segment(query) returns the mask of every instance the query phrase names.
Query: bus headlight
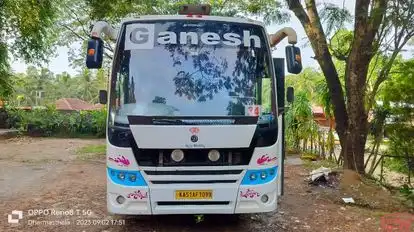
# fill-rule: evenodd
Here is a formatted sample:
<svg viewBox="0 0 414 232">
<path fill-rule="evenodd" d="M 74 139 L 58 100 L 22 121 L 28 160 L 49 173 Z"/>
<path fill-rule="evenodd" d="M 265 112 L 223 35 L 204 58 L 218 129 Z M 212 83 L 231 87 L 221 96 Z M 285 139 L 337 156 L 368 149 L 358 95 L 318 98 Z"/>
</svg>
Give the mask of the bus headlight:
<svg viewBox="0 0 414 232">
<path fill-rule="evenodd" d="M 261 179 L 264 179 L 262 180 L 266 179 L 267 175 L 267 173 L 265 172 L 261 172 L 261 176 L 260 174 Z"/>
<path fill-rule="evenodd" d="M 129 175 L 129 179 L 131 182 L 135 182 L 136 180 L 136 175 L 135 174 L 131 174 Z"/>
<path fill-rule="evenodd" d="M 216 150 L 211 150 L 210 152 L 209 150 L 208 156 L 209 160 L 213 162 L 217 162 L 215 161 L 219 160 L 220 156 L 220 152 Z"/>
<path fill-rule="evenodd" d="M 241 185 L 259 185 L 268 183 L 276 179 L 277 174 L 278 166 L 277 166 L 265 169 L 253 170 L 248 170 L 243 178 Z"/>
<path fill-rule="evenodd" d="M 119 174 L 118 172 L 118 177 L 120 180 L 124 180 L 125 178 L 125 174 L 121 172 Z"/>
<path fill-rule="evenodd" d="M 175 149 L 177 150 L 173 150 L 171 154 L 171 159 L 176 162 L 179 162 L 183 160 L 184 158 L 184 152 L 181 150 Z"/>
<path fill-rule="evenodd" d="M 250 178 L 250 180 L 256 180 L 257 178 L 257 177 L 256 173 L 251 173 Z"/>
<path fill-rule="evenodd" d="M 124 186 L 147 186 L 147 184 L 144 178 L 139 170 L 134 170 L 136 171 L 130 170 L 118 170 L 107 167 L 108 178 L 113 182 L 116 184 Z"/>
</svg>

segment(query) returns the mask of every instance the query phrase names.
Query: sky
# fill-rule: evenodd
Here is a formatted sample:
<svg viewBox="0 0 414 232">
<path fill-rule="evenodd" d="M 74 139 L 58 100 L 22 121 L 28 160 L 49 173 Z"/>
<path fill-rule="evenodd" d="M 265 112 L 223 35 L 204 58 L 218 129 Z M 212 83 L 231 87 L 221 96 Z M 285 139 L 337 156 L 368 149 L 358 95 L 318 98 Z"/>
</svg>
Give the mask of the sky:
<svg viewBox="0 0 414 232">
<path fill-rule="evenodd" d="M 274 33 L 278 30 L 284 27 L 291 27 L 297 32 L 298 38 L 298 42 L 297 46 L 301 48 L 302 59 L 303 67 L 312 67 L 317 68 L 319 67 L 315 59 L 311 58 L 315 55 L 314 54 L 310 45 L 303 47 L 307 42 L 306 35 L 302 26 L 297 18 L 292 12 L 290 22 L 283 24 L 275 24 L 267 26 L 268 33 Z M 51 59 L 49 65 L 44 65 L 55 74 L 61 73 L 65 71 L 72 75 L 78 73 L 78 71 L 69 66 L 68 53 L 69 49 L 65 47 L 59 47 L 57 57 Z M 354 9 L 355 0 L 328 0 L 322 1 L 320 0 L 316 3 L 322 3 L 327 2 L 335 4 L 340 6 L 344 5 L 353 15 Z M 13 61 L 11 66 L 14 72 L 25 72 L 28 65 L 23 62 L 19 61 Z M 288 44 L 286 38 L 280 43 L 278 44 L 275 52 L 273 53 L 274 57 L 284 57 L 284 47 Z M 412 57 L 412 53 L 403 54 L 404 58 Z M 352 24 L 347 26 L 352 27 Z"/>
</svg>

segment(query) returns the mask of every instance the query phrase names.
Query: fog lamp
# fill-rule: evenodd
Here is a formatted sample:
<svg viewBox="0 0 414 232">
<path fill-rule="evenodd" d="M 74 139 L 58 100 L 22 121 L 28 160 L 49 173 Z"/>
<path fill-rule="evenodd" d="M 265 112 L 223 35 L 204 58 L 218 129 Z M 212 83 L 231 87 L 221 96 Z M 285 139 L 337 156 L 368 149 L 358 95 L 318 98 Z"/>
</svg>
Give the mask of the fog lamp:
<svg viewBox="0 0 414 232">
<path fill-rule="evenodd" d="M 118 196 L 116 199 L 117 203 L 122 204 L 125 202 L 125 198 L 122 196 Z"/>
<path fill-rule="evenodd" d="M 171 159 L 176 162 L 179 162 L 183 160 L 184 158 L 184 152 L 181 150 L 175 149 L 177 150 L 173 150 L 171 154 Z"/>
<path fill-rule="evenodd" d="M 220 155 L 219 151 L 215 150 L 211 150 L 210 152 L 209 150 L 208 156 L 209 160 L 213 162 L 216 162 L 218 159 L 219 161 Z"/>
<path fill-rule="evenodd" d="M 261 198 L 261 201 L 264 203 L 268 202 L 269 198 L 265 193 Z"/>
</svg>

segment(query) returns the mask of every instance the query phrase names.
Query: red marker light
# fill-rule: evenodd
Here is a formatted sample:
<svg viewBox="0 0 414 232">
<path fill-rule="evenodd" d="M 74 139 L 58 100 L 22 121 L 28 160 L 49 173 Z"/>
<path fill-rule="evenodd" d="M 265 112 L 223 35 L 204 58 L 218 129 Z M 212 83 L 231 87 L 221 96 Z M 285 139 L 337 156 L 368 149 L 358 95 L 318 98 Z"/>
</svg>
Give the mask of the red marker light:
<svg viewBox="0 0 414 232">
<path fill-rule="evenodd" d="M 88 49 L 88 56 L 93 56 L 95 53 L 95 49 Z"/>
</svg>

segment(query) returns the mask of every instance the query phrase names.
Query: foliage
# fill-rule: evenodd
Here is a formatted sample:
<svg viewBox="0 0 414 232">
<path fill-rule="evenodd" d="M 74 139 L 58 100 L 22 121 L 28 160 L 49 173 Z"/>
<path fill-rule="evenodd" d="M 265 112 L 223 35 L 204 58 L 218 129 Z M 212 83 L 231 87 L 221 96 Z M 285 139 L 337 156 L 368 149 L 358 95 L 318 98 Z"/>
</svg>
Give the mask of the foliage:
<svg viewBox="0 0 414 232">
<path fill-rule="evenodd" d="M 8 44 L 8 47 L 13 48 L 9 50 L 14 56 L 23 58 L 24 60 L 37 62 L 42 61 L 47 61 L 47 57 L 51 54 L 51 49 L 49 49 L 53 43 L 54 38 L 54 21 L 56 18 L 57 5 L 53 1 L 49 0 L 36 1 L 30 0 L 16 0 L 14 1 L 8 0 L 3 1 L 2 9 L 4 17 L 2 20 L 4 24 L 3 24 L 1 29 L 2 33 L 7 33 L 8 38 L 13 38 L 12 44 Z"/>
<path fill-rule="evenodd" d="M 252 1 L 244 0 L 240 1 L 232 0 L 212 0 L 208 1 L 192 0 L 147 0 L 135 1 L 113 0 L 64 0 L 61 4 L 60 17 L 57 24 L 61 26 L 60 31 L 63 39 L 59 44 L 68 46 L 70 50 L 70 60 L 73 66 L 82 66 L 84 61 L 84 52 L 89 35 L 90 27 L 94 21 L 103 20 L 116 25 L 124 18 L 131 17 L 137 17 L 143 15 L 176 15 L 180 5 L 187 3 L 209 3 L 212 7 L 212 15 L 247 17 L 252 18 L 259 17 L 267 23 L 286 23 L 290 18 L 289 14 L 282 10 L 282 4 L 277 0 L 256 0 Z M 108 39 L 104 38 L 105 57 L 112 58 L 114 49 L 114 42 Z M 109 59 L 104 59 L 104 69 L 110 68 Z M 81 47 L 72 48 L 73 43 L 81 44 Z"/>
<path fill-rule="evenodd" d="M 391 72 L 393 77 L 384 82 L 384 85 L 380 93 L 380 98 L 383 102 L 384 108 L 386 106 L 391 115 L 388 120 L 388 124 L 386 127 L 387 136 L 390 141 L 387 153 L 391 155 L 403 157 L 404 158 L 390 158 L 385 160 L 385 164 L 391 169 L 399 172 L 408 173 L 408 161 L 414 159 L 414 124 L 414 98 L 413 94 L 414 88 L 414 77 L 413 73 L 414 69 L 414 59 L 404 61 L 400 61 L 395 64 Z"/>
<path fill-rule="evenodd" d="M 318 4 L 313 0 L 305 1 L 305 8 L 300 0 L 287 0 L 289 9 L 294 13 L 303 26 L 311 44 L 317 60 L 325 77 L 329 91 L 336 123 L 336 130 L 340 138 L 342 149 L 341 155 L 344 160 L 344 167 L 364 173 L 364 148 L 368 131 L 368 113 L 375 104 L 376 96 L 382 83 L 389 78 L 389 74 L 394 62 L 404 46 L 414 35 L 414 1 L 410 0 L 385 1 L 387 0 L 355 1 L 354 6 L 355 11 L 353 16 L 343 7 L 336 6 L 332 4 Z M 335 62 L 334 58 L 345 63 L 344 76 L 346 91 L 342 91 L 341 75 Z M 345 22 L 355 21 L 352 32 L 345 30 Z M 375 67 L 377 64 L 383 65 L 379 68 Z"/>
<path fill-rule="evenodd" d="M 290 106 L 286 114 L 286 140 L 289 146 L 291 146 L 298 150 L 300 141 L 304 139 L 308 139 L 312 124 L 313 122 L 314 124 L 313 117 L 310 102 L 307 97 L 306 91 L 300 91 L 295 94 L 295 100 Z"/>
<path fill-rule="evenodd" d="M 410 187 L 406 184 L 404 185 L 400 188 L 400 192 L 407 200 L 411 202 L 411 203 L 414 208 L 414 188 L 412 187 Z"/>
<path fill-rule="evenodd" d="M 313 114 L 309 119 L 308 123 L 300 125 L 302 127 L 308 127 L 308 129 L 303 128 L 303 133 L 306 133 L 302 140 L 306 140 L 311 143 L 311 150 L 314 146 L 315 150 L 319 145 L 319 153 L 324 156 L 326 150 L 330 156 L 333 154 L 335 143 L 333 131 L 333 108 L 327 84 L 321 72 L 319 70 L 311 68 L 305 68 L 299 75 L 290 75 L 286 77 L 286 86 L 291 86 L 305 93 L 309 106 L 314 105 L 322 106 L 325 114 L 328 120 L 332 125 L 327 133 L 320 132 L 317 124 L 313 120 Z M 294 146 L 292 138 L 288 136 L 288 146 Z M 288 124 L 288 130 L 290 130 L 292 125 Z M 286 120 L 290 120 L 290 115 L 288 115 Z M 301 99 L 297 99 L 294 101 L 303 100 Z"/>
<path fill-rule="evenodd" d="M 22 58 L 28 62 L 34 62 L 38 64 L 46 61 L 53 52 L 53 49 L 50 49 L 55 40 L 54 20 L 56 19 L 56 14 L 57 7 L 54 1 L 48 0 L 37 1 L 29 0 L 4 0 L 0 2 L 0 97 L 5 98 L 11 95 L 12 91 L 8 57 L 10 52 L 15 58 Z"/>
<path fill-rule="evenodd" d="M 122 0 L 94 0 L 88 1 L 88 5 L 91 10 L 91 19 L 107 19 L 113 21 L 119 21 L 120 18 L 137 16 L 147 14 L 177 14 L 180 5 L 185 4 L 192 4 L 207 3 L 212 6 L 212 15 L 231 16 L 242 16 L 246 15 L 260 16 L 267 22 L 285 22 L 289 19 L 289 15 L 285 12 L 281 11 L 281 5 L 280 1 L 274 0 L 241 0 L 237 1 L 233 0 L 211 0 L 207 1 L 197 0 L 158 0 L 128 1 L 126 2 Z"/>
<path fill-rule="evenodd" d="M 389 147 L 387 153 L 392 156 L 398 156 L 398 158 L 389 158 L 385 160 L 385 165 L 389 167 L 392 170 L 403 173 L 409 173 L 409 165 L 411 165 L 411 172 L 414 173 L 414 169 L 413 165 L 414 161 L 414 127 L 400 123 L 396 123 L 396 124 L 388 126 L 389 140 L 390 140 Z"/>
<path fill-rule="evenodd" d="M 379 99 L 388 102 L 400 103 L 401 107 L 405 104 L 414 104 L 414 58 L 409 60 L 401 60 L 395 63 L 391 71 L 392 78 L 391 78 L 384 82 L 384 85 L 382 89 L 379 94 Z"/>
<path fill-rule="evenodd" d="M 324 81 L 324 78 L 322 73 L 318 70 L 313 68 L 308 67 L 304 69 L 303 69 L 301 73 L 297 75 L 287 75 L 286 78 L 286 86 L 292 86 L 294 89 L 302 91 L 306 93 L 306 97 L 313 103 L 316 103 L 318 98 L 319 98 L 319 94 L 316 90 L 316 86 L 319 81 Z"/>
<path fill-rule="evenodd" d="M 340 28 L 342 29 L 337 30 L 330 40 L 329 41 L 329 48 L 335 58 L 342 61 L 346 61 L 346 56 L 347 58 L 349 54 L 352 47 L 351 48 L 353 37 L 354 35 L 352 31 L 346 29 Z"/>
<path fill-rule="evenodd" d="M 10 68 L 8 63 L 7 48 L 0 40 L 0 100 L 6 98 L 12 94 L 12 90 L 13 90 L 11 82 L 11 78 Z"/>
<path fill-rule="evenodd" d="M 306 152 L 302 154 L 300 158 L 303 160 L 315 161 L 318 160 L 319 156 L 318 154 L 308 153 L 310 152 Z"/>
<path fill-rule="evenodd" d="M 331 3 L 324 3 L 320 9 L 320 17 L 322 20 L 322 22 L 326 24 L 326 33 L 327 35 L 331 35 L 334 31 L 339 31 L 344 28 L 345 24 L 353 21 L 353 17 L 349 11 L 347 9 L 343 8 Z"/>
<path fill-rule="evenodd" d="M 29 66 L 26 73 L 15 74 L 12 81 L 14 92 L 9 100 L 9 105 L 18 106 L 35 106 L 47 104 L 54 104 L 57 99 L 64 98 L 77 98 L 92 103 L 97 103 L 99 89 L 106 89 L 106 77 L 103 72 L 103 70 L 93 73 L 85 69 L 80 73 L 78 75 L 72 76 L 65 72 L 60 74 L 53 74 L 47 68 L 37 69 L 35 67 Z"/>
<path fill-rule="evenodd" d="M 28 111 L 12 108 L 7 108 L 8 118 L 8 124 L 14 128 L 18 129 L 24 133 L 28 133 L 29 135 L 42 136 L 73 136 L 88 135 L 102 137 L 106 134 L 106 108 L 98 111 L 85 111 L 65 113 L 57 111 L 52 107 L 49 106 L 44 109 L 41 108 Z"/>
</svg>

